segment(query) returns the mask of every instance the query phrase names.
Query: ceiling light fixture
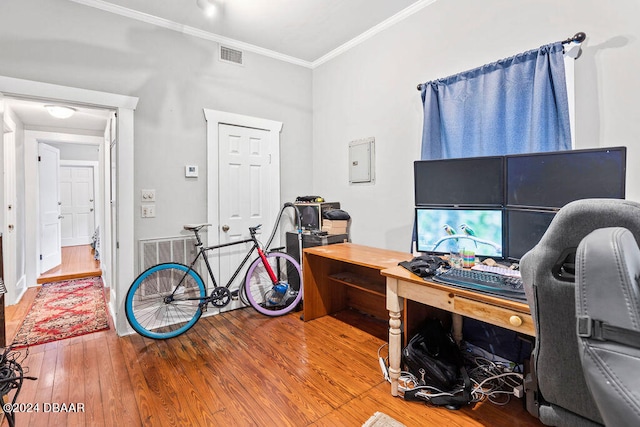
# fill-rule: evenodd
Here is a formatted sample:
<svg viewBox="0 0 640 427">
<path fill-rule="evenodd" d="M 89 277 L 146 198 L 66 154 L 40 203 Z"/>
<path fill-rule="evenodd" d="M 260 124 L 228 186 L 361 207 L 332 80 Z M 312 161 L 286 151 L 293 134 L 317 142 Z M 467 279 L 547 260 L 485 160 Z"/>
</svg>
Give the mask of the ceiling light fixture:
<svg viewBox="0 0 640 427">
<path fill-rule="evenodd" d="M 216 7 L 215 0 L 197 0 L 197 3 L 198 7 L 202 9 L 207 17 L 211 17 L 215 14 L 216 10 Z"/>
<path fill-rule="evenodd" d="M 50 115 L 56 118 L 65 119 L 73 116 L 76 111 L 76 109 L 67 106 L 53 105 L 45 105 L 45 109 L 47 110 Z"/>
</svg>

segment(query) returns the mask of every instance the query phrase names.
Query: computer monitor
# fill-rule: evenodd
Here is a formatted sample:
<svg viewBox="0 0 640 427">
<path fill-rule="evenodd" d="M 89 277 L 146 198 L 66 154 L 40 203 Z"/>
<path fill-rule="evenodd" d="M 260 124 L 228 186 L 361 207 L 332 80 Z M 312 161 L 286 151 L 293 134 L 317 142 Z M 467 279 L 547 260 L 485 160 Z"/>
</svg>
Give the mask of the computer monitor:
<svg viewBox="0 0 640 427">
<path fill-rule="evenodd" d="M 451 208 L 429 207 L 416 207 L 416 216 L 417 251 L 436 254 L 444 254 L 449 253 L 455 248 L 461 249 L 465 248 L 473 250 L 477 256 L 482 257 L 503 258 L 503 211 L 499 208 Z"/>
<path fill-rule="evenodd" d="M 625 198 L 626 152 L 626 147 L 610 147 L 601 149 L 577 150 L 506 156 L 506 205 L 512 207 L 553 208 L 560 208 L 572 201 L 589 198 Z"/>
<path fill-rule="evenodd" d="M 514 261 L 519 261 L 523 255 L 533 248 L 540 240 L 548 228 L 556 213 L 553 211 L 547 211 L 520 209 L 507 209 L 506 214 L 507 228 L 506 226 L 507 236 L 506 240 L 508 254 L 507 259 Z"/>
<path fill-rule="evenodd" d="M 503 182 L 504 160 L 503 156 L 494 156 L 490 157 L 481 157 L 414 161 L 415 206 L 434 205 L 500 206 L 504 204 L 504 186 Z"/>
</svg>

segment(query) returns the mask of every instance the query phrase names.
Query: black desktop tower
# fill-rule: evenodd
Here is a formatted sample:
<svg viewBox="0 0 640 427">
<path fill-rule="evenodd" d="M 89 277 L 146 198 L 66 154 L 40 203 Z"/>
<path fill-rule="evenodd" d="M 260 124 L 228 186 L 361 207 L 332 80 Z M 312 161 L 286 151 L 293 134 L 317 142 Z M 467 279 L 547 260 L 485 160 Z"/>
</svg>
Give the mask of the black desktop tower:
<svg viewBox="0 0 640 427">
<path fill-rule="evenodd" d="M 318 246 L 323 246 L 338 243 L 343 243 L 348 241 L 348 234 L 323 235 L 323 236 L 312 234 L 302 233 L 302 249 Z M 300 258 L 298 238 L 298 233 L 292 232 L 286 232 L 286 252 L 300 263 Z"/>
</svg>

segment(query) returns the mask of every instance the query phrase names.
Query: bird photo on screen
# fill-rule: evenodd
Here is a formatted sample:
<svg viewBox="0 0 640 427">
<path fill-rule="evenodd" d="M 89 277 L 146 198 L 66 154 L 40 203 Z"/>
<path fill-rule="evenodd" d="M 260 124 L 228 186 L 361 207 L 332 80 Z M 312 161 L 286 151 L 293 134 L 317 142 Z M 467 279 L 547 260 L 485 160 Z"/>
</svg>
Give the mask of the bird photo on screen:
<svg viewBox="0 0 640 427">
<path fill-rule="evenodd" d="M 461 226 L 460 224 L 460 228 L 464 233 L 465 234 L 472 237 L 476 237 L 476 235 L 473 229 L 472 229 L 466 224 L 462 224 Z M 477 248 L 477 243 L 474 239 L 474 243 Z"/>
</svg>

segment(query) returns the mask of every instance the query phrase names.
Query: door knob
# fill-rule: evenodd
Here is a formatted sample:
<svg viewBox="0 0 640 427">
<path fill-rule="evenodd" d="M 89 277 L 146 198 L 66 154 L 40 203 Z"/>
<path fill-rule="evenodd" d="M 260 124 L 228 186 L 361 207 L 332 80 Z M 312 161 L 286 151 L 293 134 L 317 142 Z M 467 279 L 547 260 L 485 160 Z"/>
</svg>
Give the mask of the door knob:
<svg viewBox="0 0 640 427">
<path fill-rule="evenodd" d="M 58 218 L 59 219 L 61 219 L 65 217 L 63 215 L 59 215 Z"/>
<path fill-rule="evenodd" d="M 13 224 L 9 224 L 8 227 L 9 230 L 13 230 L 14 229 L 14 225 Z"/>
<path fill-rule="evenodd" d="M 223 225 L 222 227 L 222 231 L 225 232 L 229 231 L 230 227 L 227 225 Z"/>
</svg>

